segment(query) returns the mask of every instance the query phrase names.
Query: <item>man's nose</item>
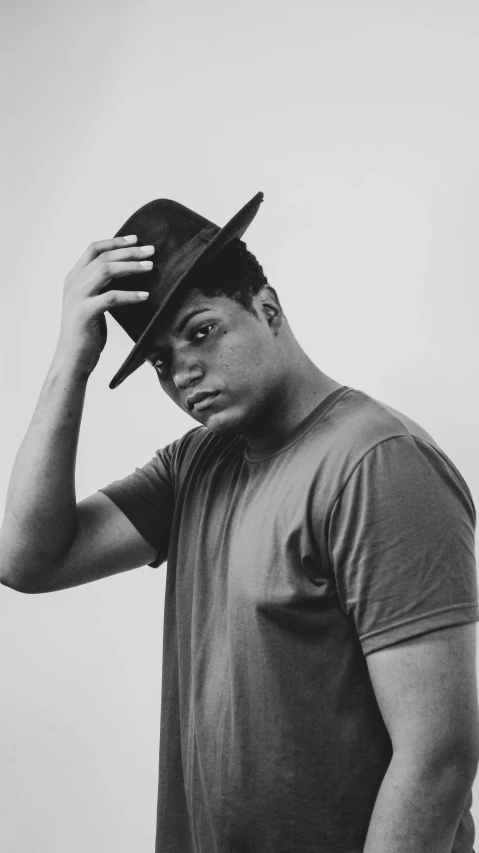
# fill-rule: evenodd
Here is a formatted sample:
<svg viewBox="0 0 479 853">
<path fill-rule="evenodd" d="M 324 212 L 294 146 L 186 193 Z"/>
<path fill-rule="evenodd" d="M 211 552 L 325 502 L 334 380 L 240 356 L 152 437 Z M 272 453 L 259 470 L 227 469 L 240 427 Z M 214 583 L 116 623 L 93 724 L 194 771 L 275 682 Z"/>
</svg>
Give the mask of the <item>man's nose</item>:
<svg viewBox="0 0 479 853">
<path fill-rule="evenodd" d="M 174 383 L 178 390 L 185 390 L 193 384 L 199 381 L 203 375 L 203 370 L 197 359 L 193 357 L 183 357 L 175 358 L 172 374 Z"/>
</svg>

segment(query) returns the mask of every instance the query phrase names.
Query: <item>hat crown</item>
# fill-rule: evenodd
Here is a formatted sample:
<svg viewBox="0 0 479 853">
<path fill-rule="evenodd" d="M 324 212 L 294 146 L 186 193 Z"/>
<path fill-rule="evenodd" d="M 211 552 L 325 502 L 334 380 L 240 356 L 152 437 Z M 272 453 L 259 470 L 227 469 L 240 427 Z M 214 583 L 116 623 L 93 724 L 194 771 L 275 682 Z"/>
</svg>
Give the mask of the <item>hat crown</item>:
<svg viewBox="0 0 479 853">
<path fill-rule="evenodd" d="M 137 235 L 138 239 L 137 245 L 152 245 L 156 248 L 153 260 L 155 268 L 160 272 L 168 265 L 172 257 L 193 238 L 207 226 L 213 223 L 178 202 L 166 198 L 151 201 L 141 207 L 124 223 L 115 236 Z"/>
</svg>

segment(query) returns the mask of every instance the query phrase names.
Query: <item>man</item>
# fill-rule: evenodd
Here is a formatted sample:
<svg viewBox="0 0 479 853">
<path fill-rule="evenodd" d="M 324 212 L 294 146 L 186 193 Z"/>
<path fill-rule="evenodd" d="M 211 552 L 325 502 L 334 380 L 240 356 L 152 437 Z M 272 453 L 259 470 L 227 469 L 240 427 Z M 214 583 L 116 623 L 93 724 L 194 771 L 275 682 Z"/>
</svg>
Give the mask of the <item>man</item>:
<svg viewBox="0 0 479 853">
<path fill-rule="evenodd" d="M 302 350 L 262 269 L 240 239 L 263 199 L 260 193 L 221 229 L 175 202 L 154 201 L 132 216 L 114 239 L 92 244 L 66 279 L 59 344 L 12 474 L 0 542 L 1 581 L 9 587 L 29 593 L 59 590 L 147 564 L 157 567 L 167 559 L 157 838 L 158 853 L 471 853 L 475 834 L 469 807 L 478 758 L 478 717 L 475 672 L 475 625 L 478 615 L 474 551 L 475 507 L 464 479 L 431 437 L 409 418 L 326 376 Z M 74 484 L 75 455 L 86 386 L 105 340 L 104 311 L 109 309 L 136 342 L 111 384 L 112 388 L 148 359 L 168 396 L 200 424 L 129 475 L 76 504 Z M 320 314 L 320 298 L 304 292 L 305 309 Z M 134 290 L 144 280 L 147 298 Z"/>
</svg>

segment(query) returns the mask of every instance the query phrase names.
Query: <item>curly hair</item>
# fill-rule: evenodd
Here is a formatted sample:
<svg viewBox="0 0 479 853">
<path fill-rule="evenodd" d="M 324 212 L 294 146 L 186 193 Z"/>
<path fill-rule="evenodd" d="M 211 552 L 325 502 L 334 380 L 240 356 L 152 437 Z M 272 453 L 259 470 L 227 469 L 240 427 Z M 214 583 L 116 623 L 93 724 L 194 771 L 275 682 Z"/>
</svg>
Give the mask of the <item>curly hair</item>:
<svg viewBox="0 0 479 853">
<path fill-rule="evenodd" d="M 261 265 L 256 258 L 248 249 L 245 243 L 238 238 L 234 238 L 195 277 L 193 286 L 207 296 L 226 296 L 237 301 L 247 310 L 257 315 L 253 305 L 253 298 L 268 281 Z"/>
</svg>

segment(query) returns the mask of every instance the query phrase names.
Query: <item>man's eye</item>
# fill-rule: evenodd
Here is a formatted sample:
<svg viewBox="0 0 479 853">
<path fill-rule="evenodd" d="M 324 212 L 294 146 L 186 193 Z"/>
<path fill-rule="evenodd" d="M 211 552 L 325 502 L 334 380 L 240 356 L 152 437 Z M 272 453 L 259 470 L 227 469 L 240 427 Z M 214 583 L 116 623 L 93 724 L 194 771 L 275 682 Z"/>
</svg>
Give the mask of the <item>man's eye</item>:
<svg viewBox="0 0 479 853">
<path fill-rule="evenodd" d="M 168 368 L 168 362 L 160 359 L 156 359 L 153 366 L 154 366 L 157 371 L 162 375 L 166 373 Z"/>
<path fill-rule="evenodd" d="M 207 336 L 212 328 L 214 328 L 214 324 L 208 324 L 201 327 L 194 332 L 193 331 L 192 338 L 195 340 L 200 340 Z"/>
</svg>

